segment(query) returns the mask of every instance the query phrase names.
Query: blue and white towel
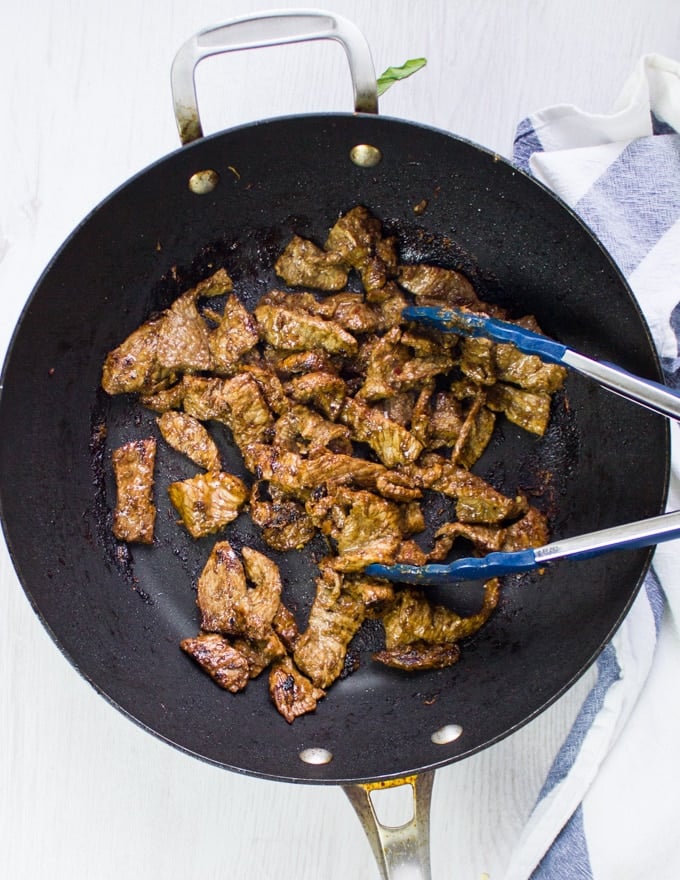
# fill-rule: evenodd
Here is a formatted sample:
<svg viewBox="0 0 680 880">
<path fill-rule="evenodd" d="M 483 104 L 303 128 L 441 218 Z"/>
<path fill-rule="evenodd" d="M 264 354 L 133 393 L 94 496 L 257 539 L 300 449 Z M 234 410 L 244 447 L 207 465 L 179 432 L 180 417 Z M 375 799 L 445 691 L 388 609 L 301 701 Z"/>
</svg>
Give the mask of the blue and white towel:
<svg viewBox="0 0 680 880">
<path fill-rule="evenodd" d="M 597 679 L 555 760 L 506 872 L 505 880 L 676 880 L 680 877 L 680 635 L 680 540 L 657 547 L 653 567 L 627 618 L 597 663 Z M 515 163 L 543 182 L 569 204 L 594 231 L 623 271 L 648 321 L 660 355 L 668 384 L 680 389 L 680 63 L 657 55 L 643 56 L 610 114 L 594 115 L 567 104 L 535 113 L 519 125 L 514 146 Z M 680 508 L 680 437 L 677 423 L 672 423 L 672 480 L 668 509 Z"/>
</svg>

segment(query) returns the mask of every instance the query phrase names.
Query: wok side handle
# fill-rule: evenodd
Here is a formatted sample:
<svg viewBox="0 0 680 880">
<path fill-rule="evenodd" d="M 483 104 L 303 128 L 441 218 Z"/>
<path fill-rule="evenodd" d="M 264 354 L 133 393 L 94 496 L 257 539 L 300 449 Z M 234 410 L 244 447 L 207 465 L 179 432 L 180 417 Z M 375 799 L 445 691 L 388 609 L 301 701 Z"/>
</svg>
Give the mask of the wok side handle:
<svg viewBox="0 0 680 880">
<path fill-rule="evenodd" d="M 430 811 L 434 771 L 429 771 L 401 779 L 374 783 L 365 783 L 343 786 L 344 791 L 359 818 L 376 860 L 382 880 L 431 880 L 430 853 Z M 402 825 L 394 827 L 381 824 L 370 796 L 372 791 L 405 784 L 411 785 L 413 796 L 413 814 L 411 819 Z"/>
<path fill-rule="evenodd" d="M 370 48 L 363 34 L 350 20 L 331 12 L 304 9 L 272 11 L 233 19 L 225 23 L 202 30 L 184 43 L 177 52 L 171 68 L 171 84 L 175 115 L 182 145 L 203 137 L 195 86 L 195 68 L 200 61 L 210 56 L 240 50 L 314 40 L 327 39 L 339 42 L 344 48 L 351 72 L 356 112 L 378 113 L 377 83 Z"/>
</svg>

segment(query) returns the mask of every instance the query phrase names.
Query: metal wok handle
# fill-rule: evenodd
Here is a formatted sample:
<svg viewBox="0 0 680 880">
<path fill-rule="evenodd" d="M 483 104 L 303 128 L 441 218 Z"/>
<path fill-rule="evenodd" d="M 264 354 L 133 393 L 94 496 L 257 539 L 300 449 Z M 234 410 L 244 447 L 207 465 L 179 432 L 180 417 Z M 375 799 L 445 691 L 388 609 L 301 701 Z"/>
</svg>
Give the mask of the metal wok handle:
<svg viewBox="0 0 680 880">
<path fill-rule="evenodd" d="M 431 880 L 430 855 L 430 810 L 434 771 L 427 771 L 419 774 L 390 782 L 366 783 L 342 786 L 360 820 L 378 865 L 382 880 Z M 412 818 L 402 825 L 395 827 L 384 825 L 379 820 L 370 796 L 372 791 L 399 785 L 410 785 L 413 793 L 413 809 Z"/>
<path fill-rule="evenodd" d="M 277 10 L 233 19 L 225 23 L 202 30 L 184 43 L 175 56 L 171 70 L 171 85 L 176 120 L 182 144 L 187 144 L 203 136 L 197 101 L 194 76 L 196 65 L 206 57 L 239 50 L 322 39 L 336 40 L 345 48 L 353 83 L 355 112 L 378 113 L 376 75 L 369 46 L 363 34 L 351 21 L 334 13 L 318 10 Z"/>
</svg>

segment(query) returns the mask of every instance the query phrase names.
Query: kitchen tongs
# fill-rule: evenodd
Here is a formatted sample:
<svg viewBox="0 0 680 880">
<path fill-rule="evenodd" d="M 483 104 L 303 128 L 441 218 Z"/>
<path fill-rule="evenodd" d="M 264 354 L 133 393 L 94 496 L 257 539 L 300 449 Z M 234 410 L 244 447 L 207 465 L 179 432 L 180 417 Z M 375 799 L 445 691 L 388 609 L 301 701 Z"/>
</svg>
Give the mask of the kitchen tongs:
<svg viewBox="0 0 680 880">
<path fill-rule="evenodd" d="M 447 564 L 430 564 L 423 566 L 370 564 L 365 570 L 367 574 L 403 583 L 438 586 L 465 580 L 484 580 L 492 577 L 541 569 L 553 561 L 569 558 L 590 558 L 616 549 L 648 547 L 680 536 L 680 510 L 666 514 L 565 539 L 537 548 L 507 552 L 493 552 L 483 557 L 461 558 Z M 499 343 L 510 343 L 525 354 L 538 355 L 542 360 L 568 366 L 594 379 L 610 390 L 664 415 L 680 419 L 680 396 L 659 383 L 641 379 L 615 366 L 593 360 L 541 335 L 501 320 L 450 308 L 424 307 L 407 307 L 402 313 L 405 318 L 425 324 L 441 331 L 470 336 L 482 336 Z"/>
<path fill-rule="evenodd" d="M 680 395 L 662 384 L 641 378 L 609 363 L 595 360 L 549 338 L 509 322 L 458 309 L 421 306 L 405 307 L 401 316 L 440 331 L 472 337 L 485 337 L 496 343 L 510 343 L 524 354 L 537 355 L 544 361 L 563 365 L 593 379 L 605 388 L 661 414 L 676 419 L 680 419 Z"/>
</svg>

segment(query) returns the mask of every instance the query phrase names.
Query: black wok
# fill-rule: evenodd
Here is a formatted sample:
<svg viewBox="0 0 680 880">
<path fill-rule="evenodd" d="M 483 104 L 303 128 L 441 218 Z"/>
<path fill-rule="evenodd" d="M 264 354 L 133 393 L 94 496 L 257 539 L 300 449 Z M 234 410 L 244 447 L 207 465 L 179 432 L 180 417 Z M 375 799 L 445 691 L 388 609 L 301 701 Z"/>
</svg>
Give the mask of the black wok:
<svg viewBox="0 0 680 880">
<path fill-rule="evenodd" d="M 135 327 L 221 263 L 227 267 L 243 300 L 250 305 L 273 284 L 272 261 L 294 232 L 321 242 L 338 214 L 361 202 L 402 240 L 402 261 L 432 261 L 469 271 L 481 295 L 520 314 L 535 313 L 545 332 L 589 355 L 613 361 L 640 375 L 661 381 L 661 372 L 647 326 L 621 274 L 589 230 L 548 191 L 496 155 L 441 131 L 371 114 L 331 114 L 274 119 L 200 139 L 147 168 L 111 195 L 76 229 L 43 273 L 17 326 L 3 369 L 0 403 L 0 504 L 5 535 L 19 578 L 33 607 L 61 650 L 102 695 L 144 728 L 184 751 L 221 766 L 272 779 L 326 783 L 384 780 L 422 772 L 471 755 L 513 732 L 551 704 L 591 665 L 629 610 L 649 564 L 650 550 L 626 551 L 586 561 L 561 563 L 542 575 L 507 579 L 499 609 L 450 669 L 408 675 L 376 667 L 369 658 L 379 635 L 363 629 L 352 646 L 362 661 L 358 671 L 335 685 L 315 713 L 288 725 L 277 714 L 260 679 L 236 696 L 220 691 L 178 648 L 179 640 L 197 631 L 198 618 L 193 587 L 212 542 L 192 540 L 177 526 L 164 489 L 170 481 L 193 474 L 176 453 L 162 449 L 157 467 L 158 531 L 152 548 L 120 546 L 109 532 L 113 495 L 109 452 L 122 441 L 155 432 L 153 415 L 127 399 L 109 399 L 98 387 L 103 357 Z M 504 422 L 476 470 L 505 492 L 524 491 L 548 514 L 554 535 L 566 536 L 660 513 L 665 503 L 670 443 L 666 420 L 572 375 L 556 401 L 551 428 L 539 440 Z M 279 555 L 287 597 L 303 622 L 312 598 L 313 552 Z M 234 546 L 263 544 L 243 516 L 226 530 Z M 357 143 L 377 146 L 383 157 L 373 168 L 356 165 L 348 157 Z M 187 185 L 193 174 L 209 169 L 219 175 L 216 188 L 198 195 Z M 454 741 L 437 745 L 430 735 L 452 723 L 463 729 Z M 327 763 L 308 763 L 299 758 L 304 749 L 325 749 L 333 756 Z M 230 467 L 242 468 L 227 435 L 219 437 Z"/>
</svg>

